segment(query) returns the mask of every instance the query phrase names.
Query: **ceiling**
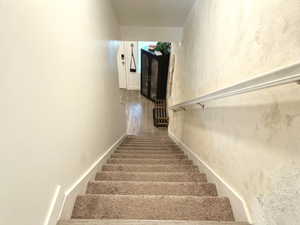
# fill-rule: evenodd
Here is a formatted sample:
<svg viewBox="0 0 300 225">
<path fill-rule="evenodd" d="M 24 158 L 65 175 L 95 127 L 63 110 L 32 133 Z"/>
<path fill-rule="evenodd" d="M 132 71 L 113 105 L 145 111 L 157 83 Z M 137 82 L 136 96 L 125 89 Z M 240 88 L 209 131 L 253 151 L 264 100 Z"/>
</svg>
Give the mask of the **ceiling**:
<svg viewBox="0 0 300 225">
<path fill-rule="evenodd" d="M 183 26 L 187 16 L 194 3 L 197 0 L 111 0 L 114 8 L 117 14 L 120 24 L 124 26 Z"/>
</svg>

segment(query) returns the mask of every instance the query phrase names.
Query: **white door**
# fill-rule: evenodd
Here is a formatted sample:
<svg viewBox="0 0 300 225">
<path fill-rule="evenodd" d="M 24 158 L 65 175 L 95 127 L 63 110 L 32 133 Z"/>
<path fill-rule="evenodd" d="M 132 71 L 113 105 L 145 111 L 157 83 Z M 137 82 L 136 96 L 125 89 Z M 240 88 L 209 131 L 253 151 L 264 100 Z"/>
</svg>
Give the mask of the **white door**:
<svg viewBox="0 0 300 225">
<path fill-rule="evenodd" d="M 139 67 L 138 62 L 139 64 L 138 55 L 138 42 L 136 41 L 126 41 L 128 42 L 124 42 L 125 55 L 126 59 L 126 64 L 127 84 L 127 89 L 130 90 L 139 90 L 140 88 L 140 78 Z M 132 67 L 136 69 L 135 71 L 130 71 L 130 67 Z"/>
<path fill-rule="evenodd" d="M 127 89 L 127 81 L 126 64 L 126 57 L 125 46 L 125 42 L 121 42 L 118 53 L 118 57 L 117 62 L 118 60 L 118 65 L 119 83 L 119 88 Z"/>
</svg>

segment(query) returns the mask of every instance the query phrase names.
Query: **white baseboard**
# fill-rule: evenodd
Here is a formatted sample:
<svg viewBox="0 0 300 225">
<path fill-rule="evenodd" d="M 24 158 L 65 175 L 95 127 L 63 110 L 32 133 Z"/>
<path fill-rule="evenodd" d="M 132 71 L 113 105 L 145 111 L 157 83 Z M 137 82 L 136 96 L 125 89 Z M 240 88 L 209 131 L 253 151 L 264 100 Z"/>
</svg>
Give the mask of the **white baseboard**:
<svg viewBox="0 0 300 225">
<path fill-rule="evenodd" d="M 186 145 L 178 138 L 171 132 L 169 130 L 169 135 L 172 140 L 182 148 L 182 149 L 187 155 L 194 163 L 194 164 L 198 166 L 201 172 L 206 173 L 209 182 L 216 184 L 219 196 L 227 196 L 230 200 L 235 219 L 237 221 L 245 221 L 251 224 L 252 223 L 252 219 L 246 203 L 244 199 L 239 195 L 237 191 L 236 191 L 207 164 L 195 153 Z"/>
<path fill-rule="evenodd" d="M 68 187 L 64 192 L 59 184 L 56 189 L 44 223 L 44 225 L 56 225 L 59 219 L 70 219 L 73 209 L 75 201 L 78 195 L 85 193 L 88 182 L 95 178 L 96 174 L 111 155 L 115 149 L 119 146 L 127 135 L 128 134 L 123 134 L 105 153 L 101 156 L 81 175 L 77 181 L 72 184 L 69 189 Z"/>
</svg>

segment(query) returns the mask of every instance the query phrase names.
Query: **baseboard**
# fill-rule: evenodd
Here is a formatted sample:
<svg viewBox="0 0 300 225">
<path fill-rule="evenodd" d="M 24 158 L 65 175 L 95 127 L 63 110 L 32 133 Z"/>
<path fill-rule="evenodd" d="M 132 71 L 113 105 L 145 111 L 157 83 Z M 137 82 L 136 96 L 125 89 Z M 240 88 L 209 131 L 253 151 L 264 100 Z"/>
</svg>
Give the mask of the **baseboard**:
<svg viewBox="0 0 300 225">
<path fill-rule="evenodd" d="M 252 223 L 252 219 L 247 205 L 245 201 L 232 186 L 231 186 L 222 178 L 207 164 L 195 153 L 186 145 L 178 138 L 171 132 L 169 130 L 169 135 L 172 140 L 178 145 L 182 148 L 182 149 L 193 162 L 199 167 L 200 171 L 206 173 L 209 182 L 214 183 L 216 184 L 219 195 L 228 197 L 230 200 L 235 219 L 237 221 L 242 221 L 247 222 L 251 224 Z"/>
<path fill-rule="evenodd" d="M 70 219 L 75 201 L 78 195 L 85 193 L 88 182 L 95 178 L 96 174 L 111 155 L 114 150 L 119 146 L 127 135 L 128 134 L 123 134 L 110 148 L 91 165 L 69 188 L 63 191 L 59 184 L 56 189 L 44 223 L 44 225 L 56 225 L 59 219 Z"/>
</svg>

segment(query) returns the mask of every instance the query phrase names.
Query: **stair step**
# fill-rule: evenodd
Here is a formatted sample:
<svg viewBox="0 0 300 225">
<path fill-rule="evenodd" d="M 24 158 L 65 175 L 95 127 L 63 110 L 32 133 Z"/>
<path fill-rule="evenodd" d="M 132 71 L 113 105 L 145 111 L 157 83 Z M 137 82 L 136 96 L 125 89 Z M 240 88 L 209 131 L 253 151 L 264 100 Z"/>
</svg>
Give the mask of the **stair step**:
<svg viewBox="0 0 300 225">
<path fill-rule="evenodd" d="M 207 182 L 207 179 L 205 174 L 197 172 L 150 172 L 152 173 L 146 172 L 107 172 L 103 171 L 98 173 L 97 174 L 95 180 L 100 180 L 121 181 L 148 181 L 169 182 Z"/>
<path fill-rule="evenodd" d="M 148 146 L 159 147 L 163 146 L 168 147 L 177 147 L 175 146 L 179 147 L 177 145 L 173 143 L 174 144 L 159 143 L 156 142 L 152 143 L 123 143 L 119 146 Z"/>
<path fill-rule="evenodd" d="M 117 153 L 113 153 L 111 156 L 111 158 L 132 158 L 149 159 L 162 159 L 166 158 L 177 159 L 188 159 L 186 158 L 188 157 L 183 154 L 141 154 L 137 153 L 135 154 Z"/>
<path fill-rule="evenodd" d="M 155 150 L 179 150 L 181 149 L 177 146 L 151 146 L 143 145 L 139 146 L 135 145 L 120 145 L 119 144 L 118 149 L 137 149 L 144 150 L 142 149 L 148 150 L 146 149 Z"/>
<path fill-rule="evenodd" d="M 152 136 L 146 135 L 142 136 L 128 135 L 126 138 L 126 140 L 149 140 L 158 139 L 162 140 L 161 139 L 173 141 L 172 140 L 169 136 Z"/>
<path fill-rule="evenodd" d="M 134 154 L 184 154 L 184 152 L 179 150 L 119 150 L 115 151 L 115 153 L 119 153 Z"/>
<path fill-rule="evenodd" d="M 172 144 L 176 144 L 175 142 L 168 140 L 126 140 L 123 142 L 121 143 L 161 143 Z"/>
<path fill-rule="evenodd" d="M 250 225 L 246 223 L 233 222 L 234 218 L 230 204 L 229 199 L 224 197 L 218 197 L 215 184 L 207 183 L 207 179 L 206 174 L 200 173 L 198 167 L 194 166 L 178 145 L 167 136 L 128 136 L 107 161 L 107 163 L 102 167 L 102 171 L 97 173 L 94 181 L 88 183 L 86 194 L 77 197 L 72 215 L 73 220 L 61 221 L 57 225 L 158 225 L 160 224 L 171 225 Z"/>
<path fill-rule="evenodd" d="M 139 195 L 83 195 L 77 197 L 72 215 L 72 218 L 83 219 L 145 219 L 176 220 L 204 220 L 227 221 L 232 221 L 234 220 L 232 211 L 229 200 L 223 197 L 206 197 L 184 196 Z"/>
<path fill-rule="evenodd" d="M 124 220 L 120 219 L 114 220 L 113 219 L 109 220 L 87 220 L 74 219 L 70 220 L 63 220 L 58 222 L 58 225 L 250 225 L 250 224 L 243 222 L 229 222 L 209 221 L 185 221 L 171 220 L 173 221 L 167 220 L 159 220 L 161 221 L 155 220 Z"/>
<path fill-rule="evenodd" d="M 192 164 L 192 161 L 187 159 L 138 159 L 134 158 L 120 159 L 112 158 L 107 161 L 107 163 L 116 164 Z"/>
<path fill-rule="evenodd" d="M 217 192 L 215 184 L 206 183 L 188 182 L 143 182 L 121 181 L 95 181 L 88 184 L 87 193 L 90 194 L 108 194 L 131 195 L 183 195 L 206 196 L 217 196 Z"/>
<path fill-rule="evenodd" d="M 144 152 L 148 151 L 150 152 L 155 151 L 159 152 L 160 151 L 178 152 L 182 152 L 182 150 L 181 149 L 167 148 L 135 148 L 119 147 L 115 150 L 118 151 L 139 151 Z"/>
<path fill-rule="evenodd" d="M 141 164 L 105 164 L 102 168 L 103 171 L 115 171 L 134 172 L 183 172 L 192 171 L 196 172 L 198 171 L 198 167 L 191 165 L 178 165 L 174 164 L 164 165 L 157 165 L 145 164 L 147 165 Z"/>
<path fill-rule="evenodd" d="M 118 146 L 117 151 L 122 150 L 127 150 L 144 151 L 182 151 L 181 149 L 176 147 L 177 148 L 173 147 L 129 147 L 125 146 L 127 147 L 122 146 L 124 147 L 119 147 Z"/>
<path fill-rule="evenodd" d="M 150 145 L 150 146 L 153 145 L 169 146 L 179 146 L 172 142 L 158 142 L 152 141 L 150 142 L 125 142 L 121 144 L 124 145 L 147 145 L 145 146 Z"/>
<path fill-rule="evenodd" d="M 169 144 L 169 143 L 173 144 L 177 144 L 174 141 L 166 139 L 127 139 L 129 140 L 125 140 L 125 141 L 121 143 L 165 143 Z"/>
<path fill-rule="evenodd" d="M 155 140 L 129 140 L 127 141 L 121 142 L 127 144 L 136 143 L 140 143 L 144 144 L 151 143 L 149 144 L 154 143 L 169 144 L 176 144 L 175 142 L 171 141 Z"/>
</svg>

